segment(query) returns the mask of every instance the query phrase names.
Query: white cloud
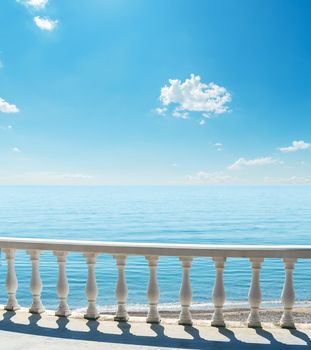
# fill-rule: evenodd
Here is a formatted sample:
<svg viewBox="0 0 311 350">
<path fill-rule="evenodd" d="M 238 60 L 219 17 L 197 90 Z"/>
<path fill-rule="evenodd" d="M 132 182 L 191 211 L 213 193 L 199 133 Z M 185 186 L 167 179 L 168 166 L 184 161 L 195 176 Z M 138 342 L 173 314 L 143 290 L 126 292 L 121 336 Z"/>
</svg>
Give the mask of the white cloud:
<svg viewBox="0 0 311 350">
<path fill-rule="evenodd" d="M 222 143 L 218 142 L 214 143 L 209 143 L 217 149 L 217 151 L 223 151 L 224 149 L 224 147 Z"/>
<path fill-rule="evenodd" d="M 205 120 L 201 119 L 199 123 L 199 125 L 203 125 L 207 122 Z"/>
<path fill-rule="evenodd" d="M 207 119 L 211 119 L 213 117 L 211 115 L 207 113 L 203 113 L 202 116 Z"/>
<path fill-rule="evenodd" d="M 48 0 L 17 0 L 17 2 L 21 3 L 26 6 L 29 7 L 36 9 L 43 9 L 48 4 Z"/>
<path fill-rule="evenodd" d="M 248 160 L 242 157 L 243 158 L 240 158 L 228 167 L 229 170 L 236 170 L 246 166 L 261 166 L 273 164 L 280 163 L 280 161 L 272 158 L 270 157 L 265 157 L 254 159 Z"/>
<path fill-rule="evenodd" d="M 309 149 L 311 148 L 311 144 L 306 142 L 302 140 L 298 141 L 293 141 L 291 146 L 285 147 L 280 147 L 279 150 L 284 153 L 296 152 L 296 151 Z"/>
<path fill-rule="evenodd" d="M 172 104 L 176 106 L 172 115 L 176 117 L 176 113 L 198 112 L 202 112 L 203 117 L 210 118 L 212 114 L 221 114 L 226 112 L 229 110 L 227 105 L 231 100 L 231 94 L 224 88 L 212 82 L 207 84 L 201 82 L 201 77 L 197 75 L 191 74 L 190 78 L 183 81 L 176 79 L 169 79 L 169 84 L 161 88 L 160 100 L 164 106 L 168 106 Z"/>
<path fill-rule="evenodd" d="M 15 174 L 10 174 L 4 175 L 0 174 L 0 183 L 5 184 L 89 184 L 93 183 L 94 176 L 81 173 L 67 173 L 52 171 L 41 171 L 37 172 L 27 172 Z M 19 158 L 20 161 L 25 161 L 29 160 L 29 158 Z"/>
<path fill-rule="evenodd" d="M 160 115 L 164 115 L 162 116 L 166 115 L 167 109 L 168 108 L 162 107 L 164 108 L 159 107 L 155 109 L 155 112 Z"/>
<path fill-rule="evenodd" d="M 54 29 L 58 23 L 58 21 L 56 20 L 52 20 L 46 17 L 44 17 L 36 16 L 35 18 L 34 16 L 34 21 L 37 26 L 41 29 L 43 30 L 50 31 L 54 30 Z"/>
<path fill-rule="evenodd" d="M 16 153 L 20 153 L 21 151 L 18 147 L 14 147 L 13 146 L 12 151 Z"/>
<path fill-rule="evenodd" d="M 264 180 L 265 183 L 274 184 L 311 184 L 311 177 L 295 176 L 290 176 L 292 177 L 284 178 L 279 178 L 269 177 L 265 177 Z"/>
<path fill-rule="evenodd" d="M 206 172 L 200 171 L 202 172 L 199 172 L 194 175 L 188 175 L 186 176 L 186 180 L 192 183 L 214 184 L 218 184 L 231 183 L 241 182 L 242 181 L 238 179 L 229 175 L 228 175 L 221 171 L 211 172 Z"/>
<path fill-rule="evenodd" d="M 0 112 L 5 113 L 15 113 L 19 112 L 19 110 L 16 105 L 12 104 L 11 104 L 7 102 L 2 98 L 0 98 Z"/>
<path fill-rule="evenodd" d="M 187 119 L 189 119 L 189 113 L 187 112 L 181 112 L 177 110 L 175 110 L 172 112 L 172 116 L 176 118 Z"/>
<path fill-rule="evenodd" d="M 90 179 L 94 177 L 90 175 L 87 175 L 79 173 L 67 173 L 63 174 L 59 174 L 59 176 L 65 179 Z"/>
</svg>

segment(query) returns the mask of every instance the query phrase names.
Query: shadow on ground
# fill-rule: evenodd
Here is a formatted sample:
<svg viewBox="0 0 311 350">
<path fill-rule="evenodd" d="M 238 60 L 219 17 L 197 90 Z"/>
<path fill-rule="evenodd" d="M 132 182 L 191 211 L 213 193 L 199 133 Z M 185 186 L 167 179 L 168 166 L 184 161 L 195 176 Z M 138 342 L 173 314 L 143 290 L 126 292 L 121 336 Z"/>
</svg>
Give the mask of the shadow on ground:
<svg viewBox="0 0 311 350">
<path fill-rule="evenodd" d="M 118 334 L 107 333 L 98 330 L 99 321 L 86 321 L 88 331 L 81 331 L 68 329 L 67 326 L 70 321 L 66 318 L 61 317 L 56 320 L 57 328 L 46 327 L 38 325 L 38 321 L 41 319 L 41 315 L 30 315 L 28 318 L 29 324 L 16 323 L 11 320 L 15 316 L 15 312 L 4 312 L 3 318 L 0 322 L 0 330 L 22 334 L 27 334 L 65 339 L 85 340 L 106 343 L 123 344 L 141 346 L 150 346 L 186 349 L 206 349 L 204 350 L 217 349 L 243 350 L 247 349 L 258 350 L 290 349 L 301 350 L 311 349 L 311 342 L 309 336 L 303 332 L 298 330 L 288 330 L 288 334 L 293 336 L 303 341 L 306 345 L 287 345 L 277 340 L 271 332 L 263 329 L 256 329 L 256 333 L 260 336 L 266 339 L 269 344 L 261 344 L 242 341 L 237 338 L 234 331 L 224 327 L 218 328 L 218 332 L 227 339 L 223 341 L 207 340 L 201 337 L 199 329 L 191 326 L 184 326 L 184 331 L 190 335 L 193 339 L 188 339 L 168 337 L 165 333 L 165 327 L 160 324 L 152 324 L 148 327 L 155 333 L 155 336 L 144 336 L 131 333 L 131 324 L 124 322 L 116 324 L 122 333 Z"/>
</svg>

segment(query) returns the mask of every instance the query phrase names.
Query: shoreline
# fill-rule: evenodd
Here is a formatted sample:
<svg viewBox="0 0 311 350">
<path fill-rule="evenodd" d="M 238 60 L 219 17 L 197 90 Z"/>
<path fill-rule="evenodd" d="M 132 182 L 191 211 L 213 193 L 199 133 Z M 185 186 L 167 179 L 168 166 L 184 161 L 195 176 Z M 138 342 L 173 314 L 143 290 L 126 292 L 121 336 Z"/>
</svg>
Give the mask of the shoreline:
<svg viewBox="0 0 311 350">
<path fill-rule="evenodd" d="M 225 321 L 235 321 L 243 323 L 246 323 L 249 313 L 249 309 L 245 308 L 230 308 L 228 309 L 224 309 L 223 313 Z M 275 324 L 278 324 L 283 313 L 283 310 L 279 308 L 263 308 L 259 310 L 260 317 L 262 322 L 267 322 Z M 295 323 L 311 323 L 311 308 L 293 308 L 293 316 Z M 191 310 L 192 318 L 195 320 L 205 320 L 209 321 L 211 318 L 214 310 Z M 161 318 L 166 319 L 178 319 L 179 315 L 179 310 L 164 311 L 160 311 Z M 146 311 L 129 311 L 129 315 L 135 317 L 145 317 L 147 313 Z M 101 312 L 101 315 L 113 315 L 113 312 Z"/>
<path fill-rule="evenodd" d="M 223 311 L 225 322 L 231 323 L 231 322 L 240 324 L 242 326 L 247 326 L 247 319 L 250 311 L 249 308 L 237 307 L 235 308 L 225 308 Z M 259 311 L 261 322 L 267 324 L 278 326 L 283 312 L 283 308 L 261 308 Z M 311 306 L 306 307 L 295 307 L 292 312 L 295 324 L 300 324 L 302 325 L 311 324 Z M 199 310 L 191 310 L 191 312 L 193 321 L 198 322 L 209 322 L 211 319 L 214 311 L 211 309 Z M 180 310 L 174 309 L 176 310 L 159 310 L 162 321 L 167 322 L 177 322 L 179 317 Z M 137 310 L 129 309 L 127 310 L 131 320 L 139 319 L 144 321 L 147 315 L 148 309 Z M 115 313 L 115 309 L 110 308 L 109 310 L 100 310 L 100 319 L 109 319 L 113 320 Z M 74 309 L 72 313 L 71 317 L 83 318 L 86 309 Z M 48 309 L 44 312 L 48 315 L 54 315 L 55 311 Z M 20 311 L 29 313 L 29 308 L 21 307 Z M 1 310 L 4 310 L 4 305 L 0 305 Z"/>
<path fill-rule="evenodd" d="M 230 304 L 224 307 L 223 312 L 225 320 L 230 322 L 233 321 L 247 324 L 246 323 L 250 310 L 249 305 L 245 302 L 237 303 Z M 263 302 L 259 312 L 261 321 L 271 323 L 277 325 L 279 322 L 283 313 L 283 308 L 280 302 Z M 292 312 L 295 323 L 310 324 L 311 322 L 311 302 L 307 301 L 298 301 L 294 307 Z M 192 318 L 197 321 L 202 320 L 209 321 L 212 317 L 214 309 L 212 304 L 197 303 L 192 305 L 191 309 Z M 159 304 L 158 310 L 162 319 L 178 319 L 180 311 L 180 305 L 176 304 Z M 148 305 L 128 305 L 127 310 L 130 317 L 147 317 Z M 99 308 L 100 315 L 114 316 L 116 310 L 116 306 L 104 308 Z M 77 313 L 83 313 L 86 309 L 77 309 Z"/>
</svg>

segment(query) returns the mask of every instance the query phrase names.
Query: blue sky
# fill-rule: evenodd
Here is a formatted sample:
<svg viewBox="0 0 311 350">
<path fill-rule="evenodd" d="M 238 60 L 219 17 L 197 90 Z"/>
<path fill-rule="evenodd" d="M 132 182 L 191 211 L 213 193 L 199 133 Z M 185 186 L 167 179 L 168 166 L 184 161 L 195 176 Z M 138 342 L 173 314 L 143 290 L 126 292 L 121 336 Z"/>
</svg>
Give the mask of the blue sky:
<svg viewBox="0 0 311 350">
<path fill-rule="evenodd" d="M 311 183 L 311 43 L 310 2 L 283 0 L 234 1 L 226 0 L 209 1 L 81 0 L 2 0 L 0 6 L 0 184 L 154 184 L 225 183 Z"/>
</svg>

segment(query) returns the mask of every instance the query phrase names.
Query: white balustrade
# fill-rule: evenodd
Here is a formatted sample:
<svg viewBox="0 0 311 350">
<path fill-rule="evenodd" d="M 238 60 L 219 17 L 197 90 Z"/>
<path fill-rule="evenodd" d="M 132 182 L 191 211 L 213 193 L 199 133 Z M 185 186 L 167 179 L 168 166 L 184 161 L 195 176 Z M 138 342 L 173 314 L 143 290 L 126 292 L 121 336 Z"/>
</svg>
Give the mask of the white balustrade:
<svg viewBox="0 0 311 350">
<path fill-rule="evenodd" d="M 68 252 L 62 251 L 54 251 L 54 255 L 57 257 L 58 267 L 58 271 L 57 294 L 60 300 L 59 305 L 57 310 L 55 313 L 56 316 L 67 316 L 71 315 L 71 312 L 67 303 L 67 299 L 69 292 L 69 287 L 66 272 L 66 258 L 68 254 Z"/>
<path fill-rule="evenodd" d="M 147 291 L 149 307 L 146 321 L 150 323 L 160 323 L 158 305 L 160 293 L 157 278 L 157 268 L 159 256 L 170 256 L 179 257 L 182 268 L 182 279 L 180 294 L 181 311 L 179 317 L 179 325 L 192 325 L 192 319 L 190 311 L 192 296 L 190 278 L 190 270 L 193 258 L 200 257 L 212 258 L 215 264 L 216 274 L 212 296 L 212 300 L 215 307 L 211 322 L 212 326 L 224 326 L 225 322 L 223 314 L 223 309 L 225 301 L 225 292 L 223 274 L 226 258 L 249 258 L 252 268 L 252 275 L 248 298 L 250 306 L 250 311 L 247 321 L 248 327 L 261 327 L 259 309 L 261 302 L 260 275 L 261 265 L 264 259 L 275 258 L 283 259 L 285 270 L 285 279 L 281 299 L 284 310 L 279 326 L 286 328 L 295 328 L 292 312 L 295 300 L 293 281 L 294 267 L 297 259 L 311 259 L 311 246 L 259 246 L 249 245 L 235 246 L 180 244 L 117 243 L 111 242 L 70 241 L 16 238 L 0 237 L 0 249 L 6 254 L 7 266 L 6 284 L 8 299 L 4 308 L 10 311 L 20 309 L 16 297 L 18 285 L 14 264 L 16 251 L 21 250 L 27 251 L 30 257 L 32 269 L 30 284 L 30 289 L 32 296 L 32 304 L 29 311 L 33 313 L 41 313 L 45 311 L 41 299 L 42 283 L 39 268 L 39 256 L 45 251 L 53 251 L 57 258 L 58 268 L 57 294 L 59 298 L 59 306 L 55 313 L 59 316 L 67 316 L 71 314 L 67 301 L 69 290 L 66 272 L 66 257 L 71 252 L 78 252 L 85 255 L 88 271 L 88 276 L 85 290 L 88 303 L 85 319 L 97 319 L 99 314 L 96 304 L 96 300 L 98 292 L 95 275 L 96 258 L 98 254 L 111 254 L 115 259 L 118 270 L 118 278 L 115 292 L 118 305 L 115 317 L 115 321 L 128 321 L 126 303 L 128 292 L 125 275 L 125 267 L 128 256 L 136 255 L 145 257 L 149 266 L 149 281 Z"/>
<path fill-rule="evenodd" d="M 28 254 L 30 255 L 30 259 L 32 264 L 32 275 L 30 283 L 30 288 L 32 295 L 32 304 L 29 310 L 32 313 L 39 314 L 44 313 L 45 309 L 41 301 L 42 282 L 41 279 L 39 269 L 39 257 L 41 252 L 38 250 L 28 250 Z"/>
<path fill-rule="evenodd" d="M 158 310 L 158 302 L 160 294 L 160 293 L 157 280 L 157 273 L 156 271 L 159 257 L 157 256 L 146 256 L 146 260 L 148 261 L 149 269 L 149 281 L 147 291 L 147 296 L 149 304 L 149 309 L 146 321 L 149 323 L 159 323 L 161 319 Z"/>
<path fill-rule="evenodd" d="M 284 309 L 284 311 L 280 321 L 280 326 L 283 328 L 295 328 L 294 322 L 292 314 L 292 309 L 294 305 L 295 299 L 295 293 L 293 283 L 293 276 L 294 266 L 297 259 L 287 258 L 288 259 L 283 259 L 285 267 L 285 279 L 281 299 Z"/>
<path fill-rule="evenodd" d="M 127 321 L 129 317 L 127 312 L 125 303 L 128 295 L 128 291 L 126 283 L 125 274 L 124 270 L 125 268 L 127 256 L 125 255 L 115 255 L 114 257 L 116 261 L 118 270 L 118 279 L 117 281 L 116 292 L 115 292 L 118 304 L 117 309 L 117 311 L 114 320 L 117 321 Z"/>
<path fill-rule="evenodd" d="M 249 292 L 248 299 L 251 309 L 248 317 L 247 322 L 248 327 L 256 328 L 257 327 L 261 327 L 261 323 L 259 313 L 259 307 L 261 303 L 260 275 L 261 263 L 263 262 L 264 258 L 251 258 L 250 261 L 252 265 L 252 275 L 251 284 Z"/>
<path fill-rule="evenodd" d="M 214 257 L 213 260 L 215 264 L 216 271 L 216 275 L 215 282 L 212 295 L 212 301 L 214 305 L 214 312 L 212 316 L 211 325 L 214 326 L 220 327 L 225 326 L 225 324 L 223 314 L 223 306 L 225 302 L 225 291 L 224 287 L 223 274 L 224 264 L 226 260 L 226 258 L 222 257 Z"/>
<path fill-rule="evenodd" d="M 11 311 L 18 310 L 20 307 L 17 301 L 16 296 L 16 291 L 18 287 L 18 283 L 15 271 L 14 262 L 16 250 L 14 249 L 4 249 L 5 255 L 6 253 L 7 266 L 6 287 L 8 295 L 7 305 L 6 303 L 5 308 L 5 309 L 9 311 Z"/>
<path fill-rule="evenodd" d="M 84 316 L 87 319 L 96 319 L 99 317 L 99 313 L 96 304 L 96 300 L 98 293 L 98 292 L 95 275 L 95 268 L 96 258 L 97 254 L 93 253 L 87 253 L 83 254 L 85 255 L 88 267 L 88 276 L 87 280 L 86 289 L 85 290 L 88 302 L 88 305 L 86 313 Z"/>
<path fill-rule="evenodd" d="M 180 296 L 181 310 L 178 323 L 181 325 L 192 325 L 192 317 L 190 311 L 190 307 L 192 300 L 192 294 L 190 278 L 190 270 L 192 262 L 192 257 L 180 257 L 180 260 L 182 264 L 183 271 L 182 282 L 180 292 Z"/>
</svg>

